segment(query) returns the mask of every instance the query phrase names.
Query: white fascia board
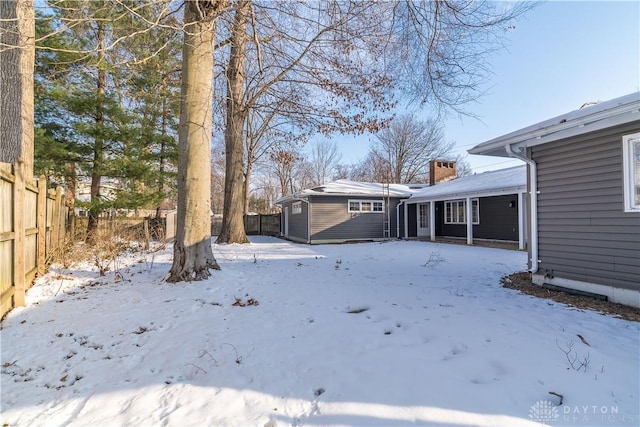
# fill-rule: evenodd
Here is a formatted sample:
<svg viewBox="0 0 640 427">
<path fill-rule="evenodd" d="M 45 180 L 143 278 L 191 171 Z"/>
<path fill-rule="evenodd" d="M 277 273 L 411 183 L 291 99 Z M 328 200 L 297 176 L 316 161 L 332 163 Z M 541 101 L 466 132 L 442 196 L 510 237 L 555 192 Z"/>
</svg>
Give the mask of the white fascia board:
<svg viewBox="0 0 640 427">
<path fill-rule="evenodd" d="M 332 196 L 343 197 L 358 197 L 379 198 L 383 198 L 385 197 L 383 193 L 314 193 L 313 196 L 326 197 Z M 390 198 L 406 198 L 410 197 L 410 194 L 402 193 L 404 194 L 395 193 L 395 195 L 392 191 L 389 195 Z"/>
<path fill-rule="evenodd" d="M 301 200 L 306 201 L 308 197 L 304 196 L 300 196 L 297 194 L 292 194 L 294 195 L 289 195 L 281 197 L 277 199 L 273 202 L 274 205 L 281 204 L 292 201 Z"/>
<path fill-rule="evenodd" d="M 509 188 L 492 190 L 490 191 L 482 191 L 459 193 L 442 194 L 433 196 L 417 197 L 405 200 L 404 204 L 416 204 L 428 202 L 432 202 L 463 199 L 467 197 L 476 198 L 490 197 L 514 194 L 523 193 L 527 191 L 525 186 L 518 186 Z"/>
<path fill-rule="evenodd" d="M 577 110 L 493 139 L 480 144 L 467 151 L 471 154 L 500 156 L 505 157 L 510 157 L 503 147 L 511 145 L 522 149 L 550 142 L 568 138 L 640 120 L 640 92 L 609 101 L 581 110 Z"/>
</svg>

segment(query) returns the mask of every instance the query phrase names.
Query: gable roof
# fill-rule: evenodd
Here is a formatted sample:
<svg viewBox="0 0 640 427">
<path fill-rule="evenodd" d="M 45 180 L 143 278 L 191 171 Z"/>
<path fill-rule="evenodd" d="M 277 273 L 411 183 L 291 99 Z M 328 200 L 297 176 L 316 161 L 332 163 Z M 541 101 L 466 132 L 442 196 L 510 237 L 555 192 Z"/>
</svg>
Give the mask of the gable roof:
<svg viewBox="0 0 640 427">
<path fill-rule="evenodd" d="M 332 182 L 308 189 L 303 190 L 290 195 L 281 197 L 274 202 L 276 204 L 289 200 L 300 198 L 304 198 L 312 195 L 317 196 L 333 196 L 337 195 L 348 196 L 358 196 L 383 197 L 383 184 L 379 183 L 364 182 L 360 182 L 345 180 L 338 180 Z M 424 187 L 422 185 L 389 184 L 389 196 L 404 198 L 409 197 L 415 189 Z"/>
<path fill-rule="evenodd" d="M 476 197 L 481 196 L 489 196 L 505 194 L 513 194 L 526 191 L 526 166 L 524 165 L 499 170 L 486 172 L 479 174 L 470 175 L 425 188 L 415 192 L 406 203 L 417 203 L 422 201 L 452 199 L 470 196 Z"/>
<path fill-rule="evenodd" d="M 582 108 L 538 123 L 484 142 L 467 151 L 471 154 L 487 155 L 503 157 L 510 157 L 505 148 L 509 144 L 516 148 L 524 148 L 538 145 L 554 141 L 640 120 L 640 92 L 631 94 Z"/>
</svg>

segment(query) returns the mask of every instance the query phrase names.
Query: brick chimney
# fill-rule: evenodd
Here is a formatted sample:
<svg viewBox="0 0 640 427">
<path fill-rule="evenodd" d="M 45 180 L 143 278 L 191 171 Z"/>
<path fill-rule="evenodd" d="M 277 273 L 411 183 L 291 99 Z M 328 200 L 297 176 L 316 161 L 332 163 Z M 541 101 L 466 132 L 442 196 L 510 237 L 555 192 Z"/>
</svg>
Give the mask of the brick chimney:
<svg viewBox="0 0 640 427">
<path fill-rule="evenodd" d="M 450 180 L 456 177 L 456 161 L 435 160 L 431 160 L 429 164 L 429 181 L 430 185 L 435 185 L 438 183 Z"/>
</svg>

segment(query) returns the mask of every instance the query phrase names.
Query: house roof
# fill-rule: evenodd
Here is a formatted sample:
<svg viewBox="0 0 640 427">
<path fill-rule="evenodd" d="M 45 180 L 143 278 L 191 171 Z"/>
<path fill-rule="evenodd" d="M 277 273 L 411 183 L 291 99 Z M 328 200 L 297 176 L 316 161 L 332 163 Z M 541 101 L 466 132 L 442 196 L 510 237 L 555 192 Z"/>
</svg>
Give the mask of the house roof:
<svg viewBox="0 0 640 427">
<path fill-rule="evenodd" d="M 503 157 L 510 157 L 505 148 L 508 145 L 520 150 L 525 148 L 550 142 L 640 120 L 640 92 L 631 94 L 608 101 L 585 107 L 541 122 L 484 142 L 467 151 L 471 154 L 487 155 Z"/>
<path fill-rule="evenodd" d="M 303 190 L 290 195 L 281 197 L 274 202 L 276 205 L 286 201 L 299 198 L 305 198 L 309 196 L 333 196 L 337 195 L 350 196 L 360 196 L 383 197 L 383 184 L 379 183 L 364 182 L 360 182 L 345 180 L 338 180 L 333 182 L 312 188 Z M 389 197 L 409 197 L 415 189 L 422 188 L 422 185 L 389 184 Z"/>
<path fill-rule="evenodd" d="M 505 169 L 470 175 L 425 188 L 415 192 L 406 203 L 418 203 L 424 201 L 450 199 L 460 198 L 470 196 L 474 197 L 483 196 L 489 196 L 505 194 L 513 194 L 526 191 L 526 166 L 522 165 Z"/>
</svg>

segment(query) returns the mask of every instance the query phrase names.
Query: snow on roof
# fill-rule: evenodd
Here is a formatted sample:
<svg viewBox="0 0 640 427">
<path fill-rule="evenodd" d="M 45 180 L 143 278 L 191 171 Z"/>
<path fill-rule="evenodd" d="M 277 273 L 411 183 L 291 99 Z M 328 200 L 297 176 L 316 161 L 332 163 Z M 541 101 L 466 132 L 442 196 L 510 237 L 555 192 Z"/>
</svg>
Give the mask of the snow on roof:
<svg viewBox="0 0 640 427">
<path fill-rule="evenodd" d="M 292 195 L 284 196 L 275 201 L 276 204 L 292 199 L 306 197 L 312 195 L 329 195 L 362 196 L 382 197 L 383 193 L 383 184 L 379 183 L 364 182 L 360 182 L 345 180 L 339 180 L 308 189 L 302 190 Z M 421 184 L 417 186 L 401 184 L 389 184 L 389 197 L 409 197 L 412 193 L 414 188 L 422 188 Z"/>
<path fill-rule="evenodd" d="M 466 176 L 425 188 L 414 193 L 409 200 L 409 202 L 442 198 L 460 197 L 470 195 L 475 195 L 499 193 L 517 192 L 526 189 L 526 166 L 524 165 L 510 168 Z"/>
<path fill-rule="evenodd" d="M 490 140 L 482 143 L 467 151 L 471 154 L 488 155 L 504 157 L 509 156 L 504 147 L 508 145 L 517 144 L 521 146 L 532 146 L 554 141 L 618 125 L 640 120 L 640 92 L 631 94 L 575 110 L 570 112 L 535 124 Z"/>
</svg>

